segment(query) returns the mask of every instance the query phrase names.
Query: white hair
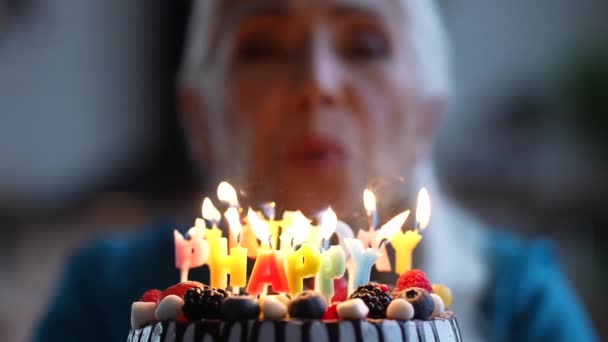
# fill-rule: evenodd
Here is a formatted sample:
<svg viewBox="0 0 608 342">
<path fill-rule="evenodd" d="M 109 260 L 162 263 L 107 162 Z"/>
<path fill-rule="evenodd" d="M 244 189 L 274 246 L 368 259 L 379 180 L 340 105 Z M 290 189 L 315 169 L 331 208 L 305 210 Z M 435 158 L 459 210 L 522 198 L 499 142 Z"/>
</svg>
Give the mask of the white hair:
<svg viewBox="0 0 608 342">
<path fill-rule="evenodd" d="M 422 95 L 432 97 L 446 97 L 450 96 L 451 84 L 450 58 L 448 38 L 435 1 L 431 0 L 399 0 L 409 14 L 408 28 L 414 45 L 415 59 L 418 64 L 419 79 Z M 179 84 L 197 87 L 201 86 L 199 77 L 202 65 L 210 47 L 213 33 L 211 28 L 215 25 L 218 0 L 195 0 L 192 7 L 186 39 L 183 59 L 179 75 Z"/>
</svg>

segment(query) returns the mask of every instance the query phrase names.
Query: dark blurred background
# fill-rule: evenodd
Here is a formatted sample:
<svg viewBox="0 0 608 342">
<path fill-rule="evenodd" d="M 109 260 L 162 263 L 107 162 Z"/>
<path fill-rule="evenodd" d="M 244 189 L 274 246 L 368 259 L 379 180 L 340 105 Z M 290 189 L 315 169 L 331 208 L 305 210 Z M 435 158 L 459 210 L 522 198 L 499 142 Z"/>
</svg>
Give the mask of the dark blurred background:
<svg viewBox="0 0 608 342">
<path fill-rule="evenodd" d="M 169 2 L 133 1 L 0 0 L 0 213 L 3 235 L 0 239 L 0 308 L 0 341 L 24 341 L 53 288 L 63 262 L 75 246 L 101 232 L 130 230 L 146 222 L 184 212 L 193 217 L 200 209 L 200 194 L 175 115 L 174 76 L 178 65 L 189 2 L 184 0 Z M 477 213 L 486 224 L 509 229 L 532 237 L 546 235 L 557 240 L 566 272 L 580 292 L 600 332 L 608 338 L 606 327 L 599 324 L 606 313 L 606 230 L 608 223 L 608 82 L 608 3 L 604 0 L 491 0 L 457 0 L 440 2 L 453 44 L 455 95 L 435 148 L 435 162 L 443 187 L 459 203 Z"/>
</svg>

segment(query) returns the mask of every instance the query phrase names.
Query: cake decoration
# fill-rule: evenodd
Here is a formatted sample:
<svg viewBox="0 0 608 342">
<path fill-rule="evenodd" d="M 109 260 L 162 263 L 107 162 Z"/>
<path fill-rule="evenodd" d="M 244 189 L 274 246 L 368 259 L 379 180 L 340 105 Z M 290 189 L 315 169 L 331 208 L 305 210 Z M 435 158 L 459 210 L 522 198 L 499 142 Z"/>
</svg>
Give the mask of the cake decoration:
<svg viewBox="0 0 608 342">
<path fill-rule="evenodd" d="M 364 319 L 368 316 L 369 312 L 369 308 L 363 300 L 359 298 L 353 298 L 341 303 L 337 305 L 337 312 L 339 317 L 343 319 L 350 320 L 359 320 Z"/>
<path fill-rule="evenodd" d="M 264 204 L 262 213 L 249 208 L 244 220 L 235 189 L 223 181 L 218 188 L 218 200 L 228 206 L 223 215 L 231 232 L 226 239 L 218 227 L 223 216 L 208 197 L 203 200 L 202 219 L 198 218 L 185 235 L 174 230 L 175 262 L 182 281 L 162 291 L 157 289 L 148 290 L 132 305 L 130 341 L 190 342 L 207 340 L 220 341 L 285 341 L 292 338 L 304 341 L 326 340 L 330 342 L 379 340 L 414 341 L 462 341 L 454 314 L 446 310 L 454 301 L 450 290 L 446 285 L 432 284 L 423 271 L 411 268 L 411 253 L 421 239 L 419 231 L 427 226 L 430 214 L 430 204 L 427 190 L 420 191 L 416 217 L 416 229 L 403 234 L 401 229 L 410 214 L 409 210 L 403 211 L 377 229 L 378 220 L 374 193 L 368 189 L 364 192 L 364 203 L 370 226 L 355 238 L 350 227 L 338 219 L 331 207 L 319 215 L 319 226 L 298 211 L 284 213 L 283 220 L 275 220 L 274 202 Z M 386 270 L 378 260 L 386 258 L 384 246 L 389 242 L 395 247 L 407 245 L 405 262 L 398 262 L 404 251 L 396 251 L 396 270 L 401 274 L 395 286 L 370 281 L 371 268 L 375 265 L 378 271 Z M 188 280 L 189 268 L 207 265 L 210 271 L 210 285 Z M 248 257 L 256 260 L 248 278 L 246 265 Z M 331 246 L 330 242 L 333 235 L 338 237 L 339 244 Z M 305 284 L 315 284 L 307 290 Z"/>
<path fill-rule="evenodd" d="M 356 291 L 350 296 L 350 299 L 360 298 L 369 309 L 368 318 L 386 318 L 386 310 L 393 298 L 387 286 L 383 284 L 373 283 L 368 283 L 368 284 L 358 287 Z"/>
<path fill-rule="evenodd" d="M 392 300 L 387 309 L 387 318 L 397 320 L 405 321 L 410 320 L 414 318 L 414 307 L 406 300 L 402 298 L 396 298 Z"/>
</svg>

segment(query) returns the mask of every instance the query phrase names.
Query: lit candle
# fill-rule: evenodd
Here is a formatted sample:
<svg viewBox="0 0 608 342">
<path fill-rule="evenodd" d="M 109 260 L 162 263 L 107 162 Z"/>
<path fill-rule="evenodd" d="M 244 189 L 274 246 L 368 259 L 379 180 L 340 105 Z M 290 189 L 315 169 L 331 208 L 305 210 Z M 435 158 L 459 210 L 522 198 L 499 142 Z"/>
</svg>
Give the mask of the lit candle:
<svg viewBox="0 0 608 342">
<path fill-rule="evenodd" d="M 270 235 L 271 243 L 274 249 L 278 249 L 278 245 L 281 227 L 281 221 L 275 221 L 276 209 L 276 202 L 266 202 L 261 205 L 262 212 L 263 212 L 267 219 L 267 224 Z"/>
<path fill-rule="evenodd" d="M 242 228 L 240 220 L 240 216 L 237 208 L 231 206 L 225 213 L 226 221 L 227 219 L 233 238 L 238 243 L 234 247 L 230 249 L 230 254 L 228 262 L 229 264 L 230 284 L 233 288 L 233 292 L 237 294 L 240 292 L 240 287 L 246 286 L 247 268 L 247 250 L 241 245 Z"/>
<path fill-rule="evenodd" d="M 221 214 L 215 207 L 210 199 L 206 197 L 203 202 L 202 209 L 202 214 L 203 218 L 211 222 L 211 228 L 206 230 L 205 237 L 207 240 L 215 238 L 220 238 L 222 234 L 221 230 L 217 226 L 217 225 L 221 218 Z"/>
<path fill-rule="evenodd" d="M 322 216 L 320 236 L 321 240 L 321 250 L 322 248 L 320 271 L 316 279 L 315 289 L 324 297 L 329 305 L 334 293 L 334 279 L 343 277 L 345 270 L 345 254 L 342 246 L 332 246 L 327 249 L 325 248 L 329 243 L 330 238 L 336 230 L 337 220 L 336 215 L 330 207 Z"/>
<path fill-rule="evenodd" d="M 268 230 L 267 223 L 262 219 L 250 208 L 248 214 L 248 220 L 251 228 L 257 238 L 262 242 L 246 290 L 250 294 L 257 295 L 265 291 L 266 287 L 270 284 L 275 292 L 288 292 L 288 287 L 285 272 L 283 253 L 274 250 L 270 245 L 270 234 Z"/>
<path fill-rule="evenodd" d="M 413 251 L 421 240 L 422 236 L 419 234 L 419 230 L 426 228 L 430 219 L 430 198 L 428 192 L 425 188 L 422 188 L 419 193 L 416 214 L 416 226 L 415 230 L 409 230 L 405 232 L 399 231 L 390 241 L 394 248 L 396 261 L 395 264 L 395 269 L 398 274 L 402 274 L 411 269 L 412 267 L 412 257 Z"/>
<path fill-rule="evenodd" d="M 188 274 L 190 268 L 198 267 L 204 265 L 208 259 L 209 249 L 207 242 L 203 239 L 204 231 L 193 226 L 188 232 L 186 238 L 176 230 L 174 230 L 175 258 L 175 265 L 180 271 L 180 282 L 184 282 L 188 280 Z"/>
<path fill-rule="evenodd" d="M 285 268 L 290 293 L 294 295 L 303 291 L 303 279 L 315 276 L 318 272 L 320 268 L 320 254 L 318 248 L 306 241 L 310 228 L 310 221 L 301 214 L 296 216 L 289 230 L 292 240 L 292 249 L 299 245 L 301 246 L 298 250 L 288 252 L 285 257 L 286 261 Z"/>
<path fill-rule="evenodd" d="M 222 232 L 217 226 L 217 224 L 221 218 L 221 214 L 215 207 L 209 198 L 205 198 L 203 202 L 202 210 L 203 216 L 202 217 L 212 222 L 212 228 L 206 230 L 205 237 L 209 246 L 209 257 L 207 263 L 209 267 L 210 275 L 210 282 L 211 286 L 219 288 L 226 288 L 227 284 L 226 278 L 229 271 L 228 256 L 228 250 L 227 239 L 222 237 Z"/>
<path fill-rule="evenodd" d="M 364 204 L 369 220 L 369 230 L 360 229 L 357 234 L 357 238 L 362 242 L 365 247 L 377 248 L 380 247 L 380 255 L 375 264 L 376 268 L 379 272 L 390 272 L 392 269 L 388 254 L 384 245 L 380 246 L 376 245 L 376 238 L 377 232 L 376 230 L 377 222 L 376 198 L 372 190 L 366 189 L 363 196 Z"/>
<path fill-rule="evenodd" d="M 354 273 L 348 276 L 352 277 L 352 289 L 354 289 L 369 282 L 371 272 L 371 268 L 380 256 L 379 248 L 365 248 L 362 242 L 357 239 L 344 239 L 352 256 L 354 268 Z M 396 216 L 388 222 L 377 232 L 375 245 L 381 247 L 384 243 L 384 241 L 390 240 L 403 224 L 409 215 L 409 211 L 406 211 Z"/>
</svg>

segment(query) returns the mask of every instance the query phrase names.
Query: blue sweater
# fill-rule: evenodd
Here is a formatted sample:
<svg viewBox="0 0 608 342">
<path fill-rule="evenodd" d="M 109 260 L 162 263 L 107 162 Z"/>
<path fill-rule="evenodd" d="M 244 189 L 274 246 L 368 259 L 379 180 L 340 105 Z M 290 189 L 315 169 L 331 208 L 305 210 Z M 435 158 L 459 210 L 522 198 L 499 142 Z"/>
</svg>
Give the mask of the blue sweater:
<svg viewBox="0 0 608 342">
<path fill-rule="evenodd" d="M 174 284 L 179 278 L 179 271 L 174 268 L 174 257 L 172 227 L 166 223 L 132 235 L 114 236 L 96 240 L 76 253 L 69 261 L 46 314 L 41 321 L 35 333 L 34 341 L 41 342 L 68 341 L 125 341 L 130 327 L 130 304 L 139 298 L 144 291 L 153 288 L 162 289 Z M 493 266 L 491 270 L 491 284 L 485 294 L 479 316 L 486 320 L 479 323 L 486 328 L 485 335 L 488 341 L 597 341 L 588 319 L 575 294 L 560 271 L 549 244 L 545 242 L 525 243 L 507 235 L 495 234 L 492 238 L 491 251 L 489 257 Z M 189 278 L 208 283 L 208 275 L 205 266 L 191 270 Z"/>
</svg>

